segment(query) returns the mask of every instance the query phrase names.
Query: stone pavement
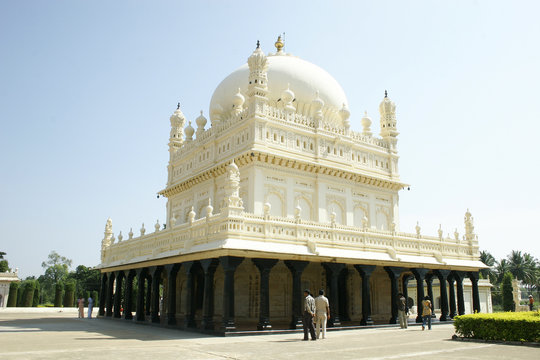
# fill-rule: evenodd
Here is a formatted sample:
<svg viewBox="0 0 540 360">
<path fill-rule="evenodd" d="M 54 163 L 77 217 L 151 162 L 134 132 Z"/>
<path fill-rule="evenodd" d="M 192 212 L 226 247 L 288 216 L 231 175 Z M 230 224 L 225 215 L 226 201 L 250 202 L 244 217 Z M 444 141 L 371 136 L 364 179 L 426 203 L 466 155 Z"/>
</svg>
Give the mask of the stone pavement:
<svg viewBox="0 0 540 360">
<path fill-rule="evenodd" d="M 77 319 L 76 311 L 67 310 L 62 312 L 51 310 L 20 312 L 13 310 L 0 312 L 0 356 L 1 360 L 42 359 L 150 359 L 258 359 L 386 359 L 427 358 L 448 359 L 540 359 L 540 348 L 532 347 L 455 341 L 449 340 L 454 333 L 452 324 L 437 325 L 430 331 L 421 331 L 420 326 L 412 326 L 406 330 L 390 327 L 329 332 L 326 340 L 310 341 L 301 341 L 302 333 L 231 337 L 216 337 L 146 325 L 134 324 L 123 320 Z"/>
</svg>

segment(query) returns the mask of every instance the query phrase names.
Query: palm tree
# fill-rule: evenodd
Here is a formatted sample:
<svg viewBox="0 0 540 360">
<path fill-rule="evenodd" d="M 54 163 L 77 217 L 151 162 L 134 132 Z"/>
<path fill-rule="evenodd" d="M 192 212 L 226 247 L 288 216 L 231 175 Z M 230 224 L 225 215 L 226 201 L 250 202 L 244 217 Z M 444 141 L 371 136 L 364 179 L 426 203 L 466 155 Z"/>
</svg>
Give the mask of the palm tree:
<svg viewBox="0 0 540 360">
<path fill-rule="evenodd" d="M 495 269 L 496 276 L 496 280 L 497 284 L 501 283 L 505 273 L 510 271 L 509 270 L 509 264 L 507 260 L 505 259 L 501 259 L 501 260 L 497 262 Z"/>
<path fill-rule="evenodd" d="M 496 274 L 494 270 L 494 268 L 496 261 L 492 254 L 487 251 L 481 251 L 480 254 L 480 261 L 490 267 L 485 269 L 481 269 L 480 272 L 483 277 L 483 278 L 488 279 L 493 283 L 496 279 Z"/>
<path fill-rule="evenodd" d="M 527 253 L 523 254 L 519 251 L 513 250 L 509 256 L 508 254 L 508 260 L 509 270 L 515 278 L 524 282 L 525 283 L 530 283 L 534 277 L 535 268 L 536 264 L 536 260 L 531 255 Z"/>
<path fill-rule="evenodd" d="M 4 259 L 4 255 L 6 255 L 6 253 L 2 251 L 0 251 L 0 259 Z"/>
</svg>

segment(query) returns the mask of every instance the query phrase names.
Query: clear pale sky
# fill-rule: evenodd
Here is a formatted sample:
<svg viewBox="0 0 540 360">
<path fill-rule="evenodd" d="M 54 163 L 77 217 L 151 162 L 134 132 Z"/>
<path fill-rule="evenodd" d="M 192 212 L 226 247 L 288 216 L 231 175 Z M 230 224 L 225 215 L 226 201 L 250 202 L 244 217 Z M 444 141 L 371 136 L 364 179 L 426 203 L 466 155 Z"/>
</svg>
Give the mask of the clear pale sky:
<svg viewBox="0 0 540 360">
<path fill-rule="evenodd" d="M 540 2 L 536 1 L 233 1 L 4 1 L 0 2 L 0 251 L 5 251 L 11 267 L 19 267 L 20 277 L 42 274 L 41 263 L 52 250 L 72 259 L 75 265 L 97 266 L 106 218 L 112 217 L 114 233 L 134 231 L 137 235 L 142 222 L 151 232 L 156 219 L 165 222 L 165 199 L 155 196 L 165 186 L 168 155 L 169 117 L 180 100 L 185 116 L 193 122 L 202 108 L 206 115 L 213 90 L 225 76 L 244 63 L 260 39 L 263 51 L 270 52 L 278 34 L 285 31 L 285 50 L 325 69 L 340 82 L 348 97 L 353 129 L 358 130 L 364 109 L 372 116 L 374 133 L 379 131 L 378 105 L 386 88 L 397 105 L 401 180 L 412 185 L 400 194 L 401 231 L 413 232 L 418 220 L 424 234 L 436 235 L 440 223 L 445 233 L 464 232 L 463 216 L 468 207 L 473 214 L 481 249 L 490 251 L 498 260 L 514 249 L 540 256 L 538 226 L 540 219 L 539 171 L 540 95 Z"/>
</svg>

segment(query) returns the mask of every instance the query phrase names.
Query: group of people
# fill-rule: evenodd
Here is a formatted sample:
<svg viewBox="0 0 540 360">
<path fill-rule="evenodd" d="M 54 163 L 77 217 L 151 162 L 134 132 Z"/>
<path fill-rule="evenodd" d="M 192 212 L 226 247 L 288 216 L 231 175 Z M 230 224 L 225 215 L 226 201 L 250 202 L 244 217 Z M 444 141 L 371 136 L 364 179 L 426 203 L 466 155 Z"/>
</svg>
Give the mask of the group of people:
<svg viewBox="0 0 540 360">
<path fill-rule="evenodd" d="M 324 295 L 324 290 L 319 290 L 319 296 L 315 298 L 312 297 L 309 288 L 304 291 L 305 300 L 304 303 L 303 325 L 304 333 L 304 341 L 309 340 L 308 331 L 311 336 L 311 340 L 316 340 L 320 338 L 321 328 L 322 330 L 322 339 L 326 339 L 326 328 L 327 320 L 330 319 L 330 314 L 329 301 Z M 315 329 L 314 322 L 316 325 L 316 332 Z"/>
<path fill-rule="evenodd" d="M 78 310 L 78 318 L 84 318 L 84 309 L 85 299 L 81 297 L 77 300 Z M 88 318 L 92 318 L 92 314 L 94 301 L 93 301 L 92 297 L 89 297 L 88 300 Z"/>
<path fill-rule="evenodd" d="M 407 300 L 403 294 L 399 292 L 398 297 L 398 316 L 401 328 L 405 330 L 408 326 L 409 307 L 408 307 Z M 425 330 L 426 324 L 429 330 L 431 330 L 432 304 L 429 297 L 425 296 L 421 304 L 422 318 L 422 330 Z"/>
</svg>

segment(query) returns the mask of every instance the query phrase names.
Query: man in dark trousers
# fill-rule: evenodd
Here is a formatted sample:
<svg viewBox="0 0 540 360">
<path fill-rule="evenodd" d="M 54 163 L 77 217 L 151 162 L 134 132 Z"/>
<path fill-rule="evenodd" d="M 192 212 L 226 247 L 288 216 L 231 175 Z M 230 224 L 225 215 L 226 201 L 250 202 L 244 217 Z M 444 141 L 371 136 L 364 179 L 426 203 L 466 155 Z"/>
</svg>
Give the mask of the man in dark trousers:
<svg viewBox="0 0 540 360">
<path fill-rule="evenodd" d="M 304 338 L 303 340 L 305 341 L 309 340 L 308 335 L 308 329 L 312 340 L 316 340 L 316 336 L 313 321 L 316 311 L 315 302 L 314 298 L 310 294 L 310 292 L 307 288 L 304 292 L 305 299 L 304 304 L 303 322 Z"/>
</svg>

